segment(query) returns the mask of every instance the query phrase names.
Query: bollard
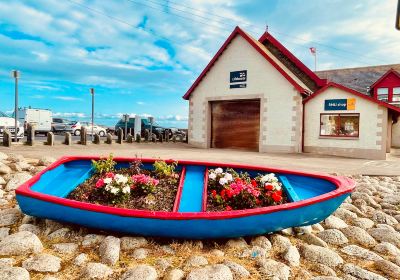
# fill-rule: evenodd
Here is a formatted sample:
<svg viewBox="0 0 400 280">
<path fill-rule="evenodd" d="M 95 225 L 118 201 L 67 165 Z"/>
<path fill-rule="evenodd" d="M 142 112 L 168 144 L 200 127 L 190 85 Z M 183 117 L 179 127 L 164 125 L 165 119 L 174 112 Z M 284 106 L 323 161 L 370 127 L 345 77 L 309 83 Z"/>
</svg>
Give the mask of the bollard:
<svg viewBox="0 0 400 280">
<path fill-rule="evenodd" d="M 144 134 L 144 141 L 147 142 L 149 141 L 149 130 L 145 129 Z"/>
<path fill-rule="evenodd" d="M 138 143 L 142 142 L 141 141 L 141 136 L 138 132 L 138 134 L 136 134 L 136 139 L 134 140 Z"/>
<path fill-rule="evenodd" d="M 156 143 L 157 139 L 157 136 L 154 134 L 152 134 L 151 139 L 152 142 L 155 143 Z"/>
<path fill-rule="evenodd" d="M 98 133 L 96 133 L 94 134 L 93 143 L 96 144 L 100 144 L 100 137 Z"/>
<path fill-rule="evenodd" d="M 11 147 L 12 137 L 11 138 L 11 133 L 6 129 L 4 129 L 3 132 L 3 146 L 7 147 Z"/>
<path fill-rule="evenodd" d="M 47 134 L 47 138 L 46 145 L 50 146 L 54 146 L 54 133 L 52 132 L 48 132 Z"/>
<path fill-rule="evenodd" d="M 28 122 L 27 129 L 27 145 L 33 146 L 35 141 L 35 129 L 33 125 L 29 123 Z"/>
<path fill-rule="evenodd" d="M 127 144 L 128 143 L 133 143 L 133 137 L 129 132 L 126 137 Z"/>
<path fill-rule="evenodd" d="M 170 139 L 169 134 L 170 134 L 169 130 L 165 130 L 164 133 L 164 138 L 165 142 L 169 142 L 169 137 Z"/>
<path fill-rule="evenodd" d="M 162 133 L 161 132 L 159 139 L 158 138 L 159 142 L 163 143 L 164 141 L 164 137 Z"/>
<path fill-rule="evenodd" d="M 123 140 L 124 133 L 122 129 L 123 128 L 118 128 L 117 133 L 117 142 L 118 144 L 122 144 Z"/>
<path fill-rule="evenodd" d="M 106 137 L 105 143 L 108 144 L 112 144 L 112 136 L 109 132 L 108 134 L 107 132 Z"/>
<path fill-rule="evenodd" d="M 175 143 L 176 143 L 176 135 L 173 135 L 172 138 L 172 142 Z"/>
<path fill-rule="evenodd" d="M 189 135 L 185 134 L 184 141 L 182 142 L 187 143 L 188 143 L 188 136 Z"/>
<path fill-rule="evenodd" d="M 65 138 L 63 144 L 67 145 L 71 145 L 72 143 L 72 137 L 70 132 L 66 132 L 65 134 Z"/>
<path fill-rule="evenodd" d="M 81 128 L 80 140 L 80 144 L 83 145 L 87 145 L 87 128 L 83 126 Z"/>
</svg>

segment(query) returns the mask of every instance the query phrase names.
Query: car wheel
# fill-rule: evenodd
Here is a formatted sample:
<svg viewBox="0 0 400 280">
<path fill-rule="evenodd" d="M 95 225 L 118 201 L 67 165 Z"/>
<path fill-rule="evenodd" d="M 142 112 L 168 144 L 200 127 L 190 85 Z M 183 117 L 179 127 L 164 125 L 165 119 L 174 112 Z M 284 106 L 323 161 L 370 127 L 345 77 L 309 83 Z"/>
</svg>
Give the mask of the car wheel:
<svg viewBox="0 0 400 280">
<path fill-rule="evenodd" d="M 80 129 L 76 129 L 78 130 L 75 130 L 74 134 L 75 136 L 79 136 L 81 133 Z"/>
<path fill-rule="evenodd" d="M 105 136 L 105 132 L 104 131 L 100 131 L 99 134 L 100 137 L 104 137 Z"/>
</svg>

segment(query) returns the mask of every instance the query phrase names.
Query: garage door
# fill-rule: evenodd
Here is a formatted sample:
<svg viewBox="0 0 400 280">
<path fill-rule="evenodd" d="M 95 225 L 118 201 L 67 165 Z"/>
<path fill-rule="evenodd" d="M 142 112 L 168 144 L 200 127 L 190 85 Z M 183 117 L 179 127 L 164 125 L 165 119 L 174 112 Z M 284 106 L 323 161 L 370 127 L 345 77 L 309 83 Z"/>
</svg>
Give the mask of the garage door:
<svg viewBox="0 0 400 280">
<path fill-rule="evenodd" d="M 211 103 L 211 147 L 218 148 L 237 148 L 258 151 L 259 147 L 260 115 L 260 100 L 238 100 L 236 101 L 217 101 Z"/>
</svg>

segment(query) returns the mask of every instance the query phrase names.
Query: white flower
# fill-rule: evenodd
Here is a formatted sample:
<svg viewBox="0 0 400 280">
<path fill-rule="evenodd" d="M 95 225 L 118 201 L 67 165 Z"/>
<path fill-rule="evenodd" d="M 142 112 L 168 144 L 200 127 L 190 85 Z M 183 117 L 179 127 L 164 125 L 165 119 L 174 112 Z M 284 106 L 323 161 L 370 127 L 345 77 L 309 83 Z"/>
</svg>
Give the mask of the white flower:
<svg viewBox="0 0 400 280">
<path fill-rule="evenodd" d="M 215 180 L 216 178 L 216 174 L 214 173 L 210 173 L 209 175 L 209 179 Z"/>
<path fill-rule="evenodd" d="M 129 193 L 130 193 L 130 188 L 131 187 L 127 186 L 123 188 L 122 187 L 122 191 L 124 194 Z"/>
<path fill-rule="evenodd" d="M 129 179 L 125 176 L 120 174 L 116 174 L 114 178 L 117 183 L 120 184 L 126 184 L 128 180 Z"/>
<path fill-rule="evenodd" d="M 267 175 L 265 175 L 261 177 L 260 181 L 263 183 L 265 183 L 269 181 L 269 176 Z"/>
<path fill-rule="evenodd" d="M 277 185 L 274 185 L 275 190 L 280 191 L 281 190 L 281 186 L 279 184 L 275 184 Z"/>
<path fill-rule="evenodd" d="M 216 168 L 215 171 L 216 174 L 220 174 L 223 173 L 223 169 L 221 168 Z"/>
<path fill-rule="evenodd" d="M 110 184 L 112 182 L 112 178 L 106 178 L 103 180 L 105 184 Z"/>
<path fill-rule="evenodd" d="M 226 178 L 222 177 L 221 179 L 220 177 L 219 183 L 222 185 L 224 185 L 229 182 L 228 181 Z"/>
<path fill-rule="evenodd" d="M 113 194 L 117 194 L 119 191 L 119 189 L 115 187 L 111 187 L 110 193 L 111 192 Z"/>
<path fill-rule="evenodd" d="M 110 191 L 111 190 L 111 186 L 110 185 L 106 185 L 105 189 L 106 191 Z"/>
<path fill-rule="evenodd" d="M 229 173 L 225 173 L 225 174 L 224 178 L 228 181 L 232 181 L 233 180 L 233 176 Z"/>
</svg>

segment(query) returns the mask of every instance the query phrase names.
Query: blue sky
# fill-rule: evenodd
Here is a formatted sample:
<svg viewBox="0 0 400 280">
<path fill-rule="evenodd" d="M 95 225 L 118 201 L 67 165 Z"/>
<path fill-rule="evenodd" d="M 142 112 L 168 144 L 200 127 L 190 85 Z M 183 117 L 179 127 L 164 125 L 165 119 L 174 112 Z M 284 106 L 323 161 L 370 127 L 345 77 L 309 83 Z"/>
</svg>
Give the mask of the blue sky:
<svg viewBox="0 0 400 280">
<path fill-rule="evenodd" d="M 51 109 L 55 115 L 73 118 L 87 118 L 91 111 L 89 88 L 96 88 L 96 118 L 99 123 L 114 124 L 122 113 L 154 115 L 160 124 L 182 127 L 187 126 L 188 103 L 181 98 L 236 25 L 238 25 L 257 38 L 262 34 L 267 23 L 270 32 L 312 69 L 313 59 L 308 48 L 312 46 L 318 48 L 318 70 L 384 64 L 400 63 L 400 32 L 394 29 L 396 0 L 332 0 L 328 1 L 280 0 L 246 0 L 240 1 L 218 0 L 171 1 L 159 0 L 16 0 L 4 1 L 0 3 L 0 111 L 11 111 L 14 105 L 13 81 L 10 76 L 10 70 L 15 69 L 21 70 L 20 91 L 20 105 Z"/>
</svg>

